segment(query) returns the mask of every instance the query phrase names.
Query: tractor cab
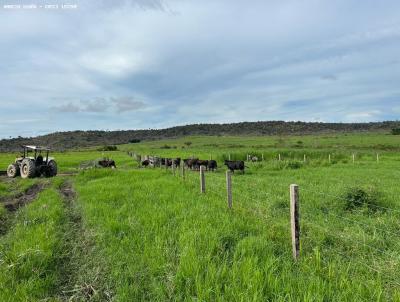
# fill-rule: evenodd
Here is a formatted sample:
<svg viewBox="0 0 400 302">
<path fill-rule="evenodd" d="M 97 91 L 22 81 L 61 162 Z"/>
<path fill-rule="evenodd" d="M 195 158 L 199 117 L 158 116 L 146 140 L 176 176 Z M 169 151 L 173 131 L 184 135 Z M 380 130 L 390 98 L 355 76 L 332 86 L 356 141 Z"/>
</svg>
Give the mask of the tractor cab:
<svg viewBox="0 0 400 302">
<path fill-rule="evenodd" d="M 49 159 L 50 160 L 55 158 L 50 158 L 49 155 L 50 149 L 45 147 L 33 146 L 28 146 L 30 145 L 26 146 L 22 146 L 22 149 L 21 156 L 17 158 L 17 160 L 21 160 L 25 158 L 28 158 L 34 161 L 38 164 L 43 164 L 44 162 L 48 163 Z"/>
</svg>

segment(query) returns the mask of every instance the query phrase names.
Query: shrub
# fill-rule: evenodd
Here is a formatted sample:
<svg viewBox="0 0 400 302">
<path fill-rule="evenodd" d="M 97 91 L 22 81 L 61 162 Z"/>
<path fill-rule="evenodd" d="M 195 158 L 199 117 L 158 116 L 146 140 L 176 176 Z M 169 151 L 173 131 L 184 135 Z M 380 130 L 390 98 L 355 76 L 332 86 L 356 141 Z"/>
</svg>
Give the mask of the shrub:
<svg viewBox="0 0 400 302">
<path fill-rule="evenodd" d="M 106 145 L 108 146 L 104 146 L 98 149 L 98 151 L 118 151 L 118 150 L 117 146 L 113 145 Z"/>
<path fill-rule="evenodd" d="M 400 128 L 395 128 L 391 130 L 391 133 L 394 135 L 400 135 Z"/>
<path fill-rule="evenodd" d="M 303 144 L 304 143 L 300 140 L 296 142 L 296 143 L 292 146 L 296 148 L 300 148 L 304 147 Z"/>
<path fill-rule="evenodd" d="M 287 168 L 290 169 L 298 169 L 302 167 L 303 163 L 298 161 L 289 161 L 287 164 Z"/>
<path fill-rule="evenodd" d="M 376 189 L 372 188 L 367 188 L 367 189 L 360 187 L 349 187 L 343 195 L 343 197 L 345 204 L 345 210 L 352 210 L 365 207 L 370 210 L 375 211 L 379 209 L 380 201 L 382 196 Z"/>
<path fill-rule="evenodd" d="M 162 146 L 161 145 L 160 149 L 171 149 L 172 147 L 166 144 Z"/>
<path fill-rule="evenodd" d="M 192 142 L 188 141 L 183 143 L 185 144 L 185 145 L 189 147 L 191 144 L 192 146 Z"/>
<path fill-rule="evenodd" d="M 133 139 L 129 140 L 129 143 L 139 143 L 142 141 L 139 139 Z"/>
<path fill-rule="evenodd" d="M 272 163 L 272 165 L 271 169 L 274 170 L 293 169 L 298 169 L 302 167 L 303 165 L 303 163 L 299 161 L 291 160 L 289 161 L 276 161 Z"/>
</svg>

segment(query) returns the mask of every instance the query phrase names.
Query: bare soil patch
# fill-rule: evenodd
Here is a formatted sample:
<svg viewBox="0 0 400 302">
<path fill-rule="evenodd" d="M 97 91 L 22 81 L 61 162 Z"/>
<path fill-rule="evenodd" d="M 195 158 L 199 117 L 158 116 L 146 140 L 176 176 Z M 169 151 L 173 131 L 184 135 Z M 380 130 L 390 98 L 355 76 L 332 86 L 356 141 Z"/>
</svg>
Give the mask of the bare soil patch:
<svg viewBox="0 0 400 302">
<path fill-rule="evenodd" d="M 0 199 L 0 203 L 2 203 L 5 208 L 10 211 L 15 211 L 21 207 L 33 201 L 41 191 L 43 191 L 47 185 L 47 183 L 36 183 L 23 192 L 13 196 Z"/>
</svg>

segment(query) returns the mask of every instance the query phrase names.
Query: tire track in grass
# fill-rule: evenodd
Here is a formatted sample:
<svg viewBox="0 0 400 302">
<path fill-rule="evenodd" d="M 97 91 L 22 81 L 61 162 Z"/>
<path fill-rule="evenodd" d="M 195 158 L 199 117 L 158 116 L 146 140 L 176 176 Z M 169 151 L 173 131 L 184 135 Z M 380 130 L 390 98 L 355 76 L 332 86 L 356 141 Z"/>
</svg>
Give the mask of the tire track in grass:
<svg viewBox="0 0 400 302">
<path fill-rule="evenodd" d="M 94 245 L 93 241 L 86 231 L 83 224 L 81 213 L 76 204 L 77 194 L 73 187 L 71 180 L 65 180 L 59 187 L 59 194 L 63 197 L 66 217 L 66 220 L 63 226 L 64 242 L 61 253 L 61 258 L 59 264 L 59 268 L 60 282 L 57 295 L 64 301 L 104 301 L 109 300 L 111 295 L 104 294 L 105 290 L 100 290 L 100 285 L 102 273 L 94 264 L 96 262 L 91 257 Z"/>
<path fill-rule="evenodd" d="M 62 243 L 61 238 L 60 227 L 63 223 L 64 212 L 62 206 L 61 199 L 53 186 L 40 192 L 34 201 L 14 212 L 9 212 L 10 217 L 12 217 L 12 224 L 8 232 L 0 238 L 0 301 L 33 301 L 46 300 L 51 296 L 59 278 L 58 271 L 58 252 Z"/>
<path fill-rule="evenodd" d="M 4 207 L 6 210 L 0 217 L 0 237 L 6 234 L 10 228 L 12 224 L 12 220 L 13 215 L 12 214 L 22 207 L 32 202 L 37 198 L 38 194 L 44 190 L 50 184 L 47 182 L 39 182 L 34 184 L 27 188 L 24 192 L 20 192 L 10 197 L 6 197 L 0 198 L 0 205 Z"/>
<path fill-rule="evenodd" d="M 40 182 L 34 184 L 27 189 L 23 192 L 19 193 L 11 198 L 7 198 L 6 200 L 2 202 L 3 205 L 8 211 L 13 212 L 17 210 L 21 207 L 31 202 L 36 198 L 39 193 L 45 189 L 48 184 L 49 183 Z"/>
</svg>

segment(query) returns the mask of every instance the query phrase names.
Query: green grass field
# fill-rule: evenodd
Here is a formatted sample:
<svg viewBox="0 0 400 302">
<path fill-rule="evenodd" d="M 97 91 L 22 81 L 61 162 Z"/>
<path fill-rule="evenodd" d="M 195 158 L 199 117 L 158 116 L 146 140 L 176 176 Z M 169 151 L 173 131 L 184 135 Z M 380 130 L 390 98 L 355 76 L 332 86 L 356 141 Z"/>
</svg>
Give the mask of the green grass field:
<svg viewBox="0 0 400 302">
<path fill-rule="evenodd" d="M 87 150 L 54 154 L 59 165 L 60 173 L 77 172 L 72 176 L 57 176 L 39 193 L 34 201 L 14 212 L 0 209 L 0 219 L 8 224 L 0 236 L 0 301 L 339 301 L 400 301 L 400 172 L 400 137 L 377 133 L 292 137 L 191 137 L 118 146 L 120 151 L 110 152 Z M 164 168 L 140 168 L 127 151 L 143 155 L 154 155 L 185 158 L 194 155 L 204 159 L 215 158 L 220 166 L 217 172 L 206 172 L 206 193 L 201 195 L 199 187 L 199 172 L 187 170 L 185 179 Z M 301 244 L 299 261 L 295 262 L 292 257 L 289 208 L 289 184 L 298 183 L 300 190 L 300 208 Z M 245 159 L 247 154 L 264 156 L 264 161 L 255 163 L 247 162 L 246 174 L 235 173 L 232 178 L 233 190 L 233 208 L 228 210 L 226 202 L 224 158 Z M 46 182 L 50 179 L 25 180 L 0 178 L 0 200 L 7 200 L 37 182 Z M 117 162 L 117 170 L 100 169 L 77 171 L 80 162 L 98 158 L 108 155 Z M 5 170 L 16 154 L 0 154 L 0 170 Z M 74 197 L 66 198 L 63 189 L 67 185 L 75 191 Z"/>
</svg>

